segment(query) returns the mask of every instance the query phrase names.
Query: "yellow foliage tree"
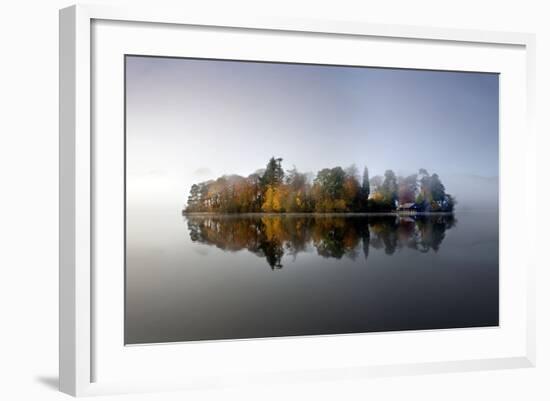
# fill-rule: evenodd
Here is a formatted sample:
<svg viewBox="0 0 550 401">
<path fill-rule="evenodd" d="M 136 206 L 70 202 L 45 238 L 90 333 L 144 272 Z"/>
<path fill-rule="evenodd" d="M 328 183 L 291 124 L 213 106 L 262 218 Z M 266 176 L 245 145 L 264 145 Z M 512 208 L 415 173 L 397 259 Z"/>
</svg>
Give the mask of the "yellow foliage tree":
<svg viewBox="0 0 550 401">
<path fill-rule="evenodd" d="M 358 181 L 354 178 L 356 177 L 347 177 L 344 182 L 343 186 L 344 194 L 344 199 L 345 199 L 348 206 L 352 206 L 352 205 L 354 201 L 357 197 L 359 193 L 360 187 Z"/>
<path fill-rule="evenodd" d="M 338 199 L 333 202 L 333 211 L 339 212 L 343 212 L 346 211 L 346 203 L 344 199 Z"/>
<path fill-rule="evenodd" d="M 372 195 L 372 199 L 375 201 L 379 202 L 384 200 L 384 198 L 383 194 L 377 191 Z"/>
<path fill-rule="evenodd" d="M 262 211 L 267 212 L 282 212 L 282 204 L 283 194 L 280 188 L 269 185 L 266 190 L 264 198 L 264 202 L 262 205 Z"/>
</svg>

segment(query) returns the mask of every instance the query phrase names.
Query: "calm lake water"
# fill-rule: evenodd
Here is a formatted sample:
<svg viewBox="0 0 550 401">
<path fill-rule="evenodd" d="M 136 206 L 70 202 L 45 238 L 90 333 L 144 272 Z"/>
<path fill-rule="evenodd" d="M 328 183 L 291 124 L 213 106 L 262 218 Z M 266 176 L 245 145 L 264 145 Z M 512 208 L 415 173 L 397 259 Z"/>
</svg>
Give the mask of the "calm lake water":
<svg viewBox="0 0 550 401">
<path fill-rule="evenodd" d="M 125 342 L 132 344 L 184 341 L 427 329 L 492 326 L 498 325 L 498 214 L 494 212 L 467 212 L 454 214 L 407 217 L 371 215 L 205 215 L 183 216 L 129 213 L 127 221 L 126 302 Z"/>
</svg>

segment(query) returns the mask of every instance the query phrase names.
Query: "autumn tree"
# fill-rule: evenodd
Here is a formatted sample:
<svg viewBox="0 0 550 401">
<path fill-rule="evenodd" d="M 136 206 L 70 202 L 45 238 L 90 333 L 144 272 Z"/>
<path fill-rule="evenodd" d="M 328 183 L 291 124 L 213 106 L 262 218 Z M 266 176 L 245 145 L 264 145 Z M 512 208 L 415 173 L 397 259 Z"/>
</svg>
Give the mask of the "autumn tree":
<svg viewBox="0 0 550 401">
<path fill-rule="evenodd" d="M 284 203 L 284 209 L 289 212 L 299 212 L 310 211 L 311 205 L 309 197 L 310 187 L 307 175 L 299 172 L 294 166 L 293 169 L 287 171 L 285 182 L 286 197 Z"/>
<path fill-rule="evenodd" d="M 347 212 L 348 211 L 355 211 L 359 209 L 360 204 L 360 195 L 361 187 L 359 183 L 358 176 L 358 172 L 356 166 L 352 165 L 345 170 L 345 174 L 343 188 L 343 198 L 345 202 Z"/>
<path fill-rule="evenodd" d="M 276 186 L 268 185 L 264 194 L 264 201 L 262 205 L 262 211 L 267 212 L 273 212 L 275 213 L 284 211 L 283 205 L 284 197 L 285 193 L 283 188 Z"/>
<path fill-rule="evenodd" d="M 319 212 L 346 211 L 346 203 L 343 198 L 344 192 L 344 183 L 346 175 L 344 171 L 341 167 L 336 167 L 331 169 L 326 168 L 319 171 L 314 181 L 313 190 L 312 188 L 315 205 L 315 210 Z"/>
<path fill-rule="evenodd" d="M 372 194 L 367 202 L 367 207 L 370 212 L 389 212 L 395 210 L 397 198 L 398 198 L 398 190 L 397 179 L 394 172 L 391 170 L 386 170 L 384 177 L 376 176 L 370 179 L 369 181 Z"/>
<path fill-rule="evenodd" d="M 251 204 L 248 211 L 251 212 L 258 212 L 261 210 L 262 202 L 262 193 L 261 180 L 261 176 L 257 172 L 252 174 L 247 177 L 247 181 L 251 195 Z"/>
</svg>

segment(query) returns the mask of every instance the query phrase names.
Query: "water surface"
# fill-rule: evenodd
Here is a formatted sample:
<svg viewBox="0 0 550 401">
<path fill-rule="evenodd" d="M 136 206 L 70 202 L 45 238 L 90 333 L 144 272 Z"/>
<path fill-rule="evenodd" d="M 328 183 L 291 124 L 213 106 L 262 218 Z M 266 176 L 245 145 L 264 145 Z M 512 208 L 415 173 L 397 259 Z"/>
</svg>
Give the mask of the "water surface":
<svg viewBox="0 0 550 401">
<path fill-rule="evenodd" d="M 142 213 L 129 212 L 127 224 L 125 340 L 127 344 L 364 332 L 490 326 L 498 325 L 498 214 L 490 212 L 466 212 L 453 215 L 400 216 L 390 215 L 196 215 L 180 216 Z"/>
</svg>

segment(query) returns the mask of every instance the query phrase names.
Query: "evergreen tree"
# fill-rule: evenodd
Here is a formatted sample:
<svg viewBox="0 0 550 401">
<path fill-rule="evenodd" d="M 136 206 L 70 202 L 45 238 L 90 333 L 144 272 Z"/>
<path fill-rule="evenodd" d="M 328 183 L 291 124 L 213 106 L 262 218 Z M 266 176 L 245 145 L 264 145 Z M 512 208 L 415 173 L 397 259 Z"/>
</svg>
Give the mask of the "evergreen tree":
<svg viewBox="0 0 550 401">
<path fill-rule="evenodd" d="M 360 199 L 359 206 L 361 211 L 366 211 L 367 209 L 368 201 L 369 195 L 370 197 L 371 189 L 368 169 L 365 165 L 362 180 L 362 182 L 360 194 Z"/>
<path fill-rule="evenodd" d="M 368 198 L 370 194 L 370 184 L 368 168 L 365 166 L 363 174 L 362 185 L 362 195 L 366 198 Z"/>
<path fill-rule="evenodd" d="M 284 175 L 284 171 L 281 165 L 283 158 L 277 158 L 271 157 L 266 167 L 266 169 L 262 177 L 262 186 L 266 187 L 270 185 L 275 187 L 283 183 Z"/>
</svg>

